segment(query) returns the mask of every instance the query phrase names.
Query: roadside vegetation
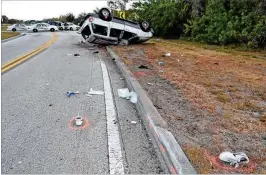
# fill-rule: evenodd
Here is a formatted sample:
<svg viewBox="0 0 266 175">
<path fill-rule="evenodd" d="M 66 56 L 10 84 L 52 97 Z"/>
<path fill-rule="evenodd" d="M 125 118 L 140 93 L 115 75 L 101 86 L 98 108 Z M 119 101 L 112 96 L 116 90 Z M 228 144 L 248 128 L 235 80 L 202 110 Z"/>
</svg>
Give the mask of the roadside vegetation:
<svg viewBox="0 0 266 175">
<path fill-rule="evenodd" d="M 229 0 L 161 0 L 151 0 L 147 1 L 142 1 L 134 3 L 132 8 L 127 11 L 126 15 L 128 19 L 136 20 L 138 21 L 147 20 L 155 30 L 157 36 L 165 38 L 184 38 L 188 40 L 217 45 L 222 45 L 237 44 L 242 46 L 244 45 L 253 48 L 265 48 L 266 44 L 266 0 Z"/>
</svg>

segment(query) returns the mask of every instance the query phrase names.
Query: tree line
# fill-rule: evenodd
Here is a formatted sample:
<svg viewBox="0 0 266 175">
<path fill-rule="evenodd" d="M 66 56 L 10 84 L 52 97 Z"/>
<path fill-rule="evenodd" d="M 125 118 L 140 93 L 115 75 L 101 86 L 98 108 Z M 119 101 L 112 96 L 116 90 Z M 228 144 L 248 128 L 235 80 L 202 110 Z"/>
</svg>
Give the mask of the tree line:
<svg viewBox="0 0 266 175">
<path fill-rule="evenodd" d="M 150 23 L 158 36 L 166 38 L 179 38 L 181 37 L 186 39 L 204 43 L 221 45 L 236 44 L 244 44 L 251 47 L 259 47 L 266 48 L 266 0 L 146 0 L 133 3 L 132 7 L 126 11 L 127 19 L 139 21 L 146 20 Z"/>
</svg>

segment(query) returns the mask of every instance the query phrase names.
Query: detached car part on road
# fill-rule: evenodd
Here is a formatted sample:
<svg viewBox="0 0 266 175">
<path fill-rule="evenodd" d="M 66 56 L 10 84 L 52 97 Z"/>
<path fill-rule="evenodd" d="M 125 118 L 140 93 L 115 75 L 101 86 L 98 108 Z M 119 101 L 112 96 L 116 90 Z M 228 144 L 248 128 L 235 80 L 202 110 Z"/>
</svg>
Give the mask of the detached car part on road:
<svg viewBox="0 0 266 175">
<path fill-rule="evenodd" d="M 119 18 L 112 16 L 110 10 L 107 8 L 100 9 L 98 14 L 94 14 L 92 13 L 88 14 L 80 24 L 81 27 L 78 33 L 80 33 L 87 42 L 106 45 L 110 44 L 117 45 L 119 44 L 124 45 L 142 43 L 149 40 L 153 35 L 153 31 L 150 27 L 149 23 L 145 21 L 139 23 Z"/>
<path fill-rule="evenodd" d="M 37 32 L 40 31 L 52 31 L 50 32 L 58 31 L 58 27 L 53 25 L 49 25 L 48 23 L 38 23 L 31 26 L 28 26 L 27 29 L 29 31 Z"/>
<path fill-rule="evenodd" d="M 26 31 L 27 30 L 27 26 L 24 24 L 14 24 L 10 26 L 8 26 L 6 30 L 9 31 L 14 31 L 12 32 L 21 31 Z"/>
</svg>

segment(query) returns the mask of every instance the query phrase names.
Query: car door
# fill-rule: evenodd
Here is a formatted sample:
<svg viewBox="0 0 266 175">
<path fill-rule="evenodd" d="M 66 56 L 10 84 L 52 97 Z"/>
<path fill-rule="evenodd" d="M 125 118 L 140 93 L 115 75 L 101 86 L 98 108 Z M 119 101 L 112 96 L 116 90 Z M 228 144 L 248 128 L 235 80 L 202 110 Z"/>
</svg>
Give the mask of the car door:
<svg viewBox="0 0 266 175">
<path fill-rule="evenodd" d="M 46 24 L 42 24 L 42 30 L 44 31 L 48 31 L 49 30 L 49 26 Z"/>
<path fill-rule="evenodd" d="M 42 24 L 37 24 L 35 27 L 38 31 L 42 31 Z"/>
<path fill-rule="evenodd" d="M 22 24 L 19 25 L 19 30 L 23 31 L 26 30 L 26 25 Z"/>
<path fill-rule="evenodd" d="M 110 32 L 109 36 L 112 37 L 119 38 L 121 39 L 123 35 L 125 28 L 125 22 L 121 20 L 114 18 L 113 19 L 110 23 L 109 25 L 110 27 Z"/>
</svg>

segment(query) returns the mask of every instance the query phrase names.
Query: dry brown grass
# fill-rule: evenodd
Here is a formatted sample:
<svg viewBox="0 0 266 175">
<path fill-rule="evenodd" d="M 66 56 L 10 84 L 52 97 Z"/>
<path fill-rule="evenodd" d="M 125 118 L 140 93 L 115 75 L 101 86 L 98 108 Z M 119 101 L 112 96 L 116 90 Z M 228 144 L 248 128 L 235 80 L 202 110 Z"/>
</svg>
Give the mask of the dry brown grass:
<svg viewBox="0 0 266 175">
<path fill-rule="evenodd" d="M 19 35 L 19 33 L 15 32 L 1 32 L 1 40 L 2 40 L 12 37 Z"/>
<path fill-rule="evenodd" d="M 136 50 L 144 50 L 145 54 L 146 60 L 156 71 L 162 70 L 163 72 L 158 74 L 162 77 L 168 80 L 178 88 L 184 96 L 196 110 L 203 111 L 207 116 L 204 120 L 211 125 L 214 124 L 211 120 L 206 121 L 209 114 L 215 118 L 216 131 L 221 131 L 215 136 L 224 142 L 214 143 L 211 147 L 216 147 L 220 150 L 231 147 L 233 142 L 229 136 L 225 136 L 221 133 L 231 133 L 241 136 L 238 142 L 247 135 L 255 145 L 250 148 L 250 143 L 242 141 L 247 145 L 239 144 L 237 148 L 250 149 L 250 156 L 258 157 L 258 161 L 266 157 L 262 149 L 263 145 L 260 141 L 260 136 L 266 134 L 266 116 L 264 112 L 266 111 L 266 56 L 265 52 L 259 52 L 243 51 L 220 49 L 218 48 L 200 47 L 196 45 L 191 45 L 187 42 L 163 41 L 152 41 L 148 43 L 140 45 L 134 45 L 126 47 L 115 47 L 115 49 L 127 64 L 133 65 L 132 59 L 138 60 L 138 57 L 133 54 Z M 192 149 L 184 149 L 192 162 L 200 158 L 201 153 L 199 153 L 201 149 L 194 148 Z M 201 173 L 208 173 L 209 166 L 206 162 L 206 166 L 198 169 Z M 162 57 L 161 55 L 167 52 L 171 53 L 171 57 Z M 158 66 L 158 61 L 164 61 L 164 66 Z M 200 162 L 195 165 L 199 167 L 204 164 Z M 259 113 L 259 117 L 254 115 Z M 222 143 L 223 147 L 218 145 Z M 131 55 L 129 60 L 128 55 Z"/>
</svg>

